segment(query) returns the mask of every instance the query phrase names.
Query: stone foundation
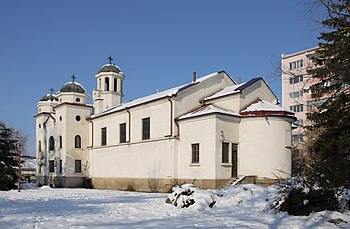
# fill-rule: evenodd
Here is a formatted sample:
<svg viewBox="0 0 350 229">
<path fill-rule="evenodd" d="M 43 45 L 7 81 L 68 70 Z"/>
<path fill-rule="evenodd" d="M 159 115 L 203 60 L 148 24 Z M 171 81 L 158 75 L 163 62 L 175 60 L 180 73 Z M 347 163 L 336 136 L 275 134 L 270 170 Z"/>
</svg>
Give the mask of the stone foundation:
<svg viewBox="0 0 350 229">
<path fill-rule="evenodd" d="M 84 183 L 83 177 L 63 177 L 57 176 L 53 178 L 54 177 L 44 176 L 36 176 L 36 183 L 38 187 L 42 186 L 47 185 L 51 187 L 60 188 L 82 188 Z"/>
</svg>

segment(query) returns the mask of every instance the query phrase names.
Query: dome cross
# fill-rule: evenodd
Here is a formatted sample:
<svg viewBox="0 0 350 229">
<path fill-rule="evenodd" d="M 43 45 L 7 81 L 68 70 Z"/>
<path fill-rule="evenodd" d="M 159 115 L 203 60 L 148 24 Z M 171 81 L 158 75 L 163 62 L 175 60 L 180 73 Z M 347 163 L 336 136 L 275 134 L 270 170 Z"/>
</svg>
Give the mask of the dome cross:
<svg viewBox="0 0 350 229">
<path fill-rule="evenodd" d="M 112 63 L 113 58 L 110 56 L 108 57 L 109 63 L 109 64 L 113 64 Z"/>
<path fill-rule="evenodd" d="M 76 78 L 74 74 L 71 76 L 72 79 L 73 84 Z"/>
</svg>

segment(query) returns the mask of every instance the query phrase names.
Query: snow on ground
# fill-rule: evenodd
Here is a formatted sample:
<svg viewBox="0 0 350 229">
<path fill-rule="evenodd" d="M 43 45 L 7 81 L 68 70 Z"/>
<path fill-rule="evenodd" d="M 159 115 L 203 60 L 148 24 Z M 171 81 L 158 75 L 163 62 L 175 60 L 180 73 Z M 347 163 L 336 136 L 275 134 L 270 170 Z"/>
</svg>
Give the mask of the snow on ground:
<svg viewBox="0 0 350 229">
<path fill-rule="evenodd" d="M 350 213 L 342 213 L 327 211 L 314 213 L 307 217 L 303 216 L 290 216 L 284 213 L 276 213 L 272 211 L 264 211 L 267 205 L 267 200 L 277 191 L 270 187 L 266 188 L 254 185 L 240 185 L 229 192 L 221 191 L 222 197 L 218 200 L 213 208 L 204 208 L 200 211 L 194 205 L 188 208 L 179 208 L 164 202 L 169 194 L 142 193 L 105 190 L 83 189 L 52 189 L 46 186 L 39 188 L 23 190 L 19 192 L 15 190 L 0 192 L 0 228 L 197 228 L 316 228 L 350 228 Z M 338 220 L 341 224 L 328 223 L 329 219 Z"/>
</svg>

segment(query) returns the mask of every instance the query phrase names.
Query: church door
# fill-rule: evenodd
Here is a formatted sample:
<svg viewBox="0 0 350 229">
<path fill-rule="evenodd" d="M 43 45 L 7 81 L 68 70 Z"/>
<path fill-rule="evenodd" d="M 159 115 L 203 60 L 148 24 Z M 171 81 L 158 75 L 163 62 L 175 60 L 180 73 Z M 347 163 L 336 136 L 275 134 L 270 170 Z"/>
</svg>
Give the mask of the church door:
<svg viewBox="0 0 350 229">
<path fill-rule="evenodd" d="M 234 144 L 233 142 L 232 146 L 232 150 L 231 155 L 232 160 L 231 175 L 232 178 L 236 178 L 237 176 L 237 166 L 238 162 L 237 158 L 238 159 L 237 155 L 238 149 L 238 144 Z"/>
</svg>

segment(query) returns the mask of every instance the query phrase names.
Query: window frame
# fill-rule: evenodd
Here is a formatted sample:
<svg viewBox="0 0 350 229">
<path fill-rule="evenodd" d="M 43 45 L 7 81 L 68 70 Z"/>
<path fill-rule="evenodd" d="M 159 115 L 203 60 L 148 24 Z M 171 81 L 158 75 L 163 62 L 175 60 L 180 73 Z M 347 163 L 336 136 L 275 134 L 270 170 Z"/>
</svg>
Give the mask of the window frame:
<svg viewBox="0 0 350 229">
<path fill-rule="evenodd" d="M 229 163 L 229 143 L 227 142 L 222 142 L 222 163 Z"/>
<path fill-rule="evenodd" d="M 107 144 L 107 127 L 103 127 L 102 129 L 101 127 L 101 146 L 106 146 Z"/>
<path fill-rule="evenodd" d="M 82 173 L 81 160 L 75 160 L 75 168 L 74 169 L 75 173 Z M 78 165 L 80 166 L 77 166 Z"/>
<path fill-rule="evenodd" d="M 55 150 L 55 142 L 53 136 L 50 136 L 49 139 L 49 151 L 51 151 Z"/>
<path fill-rule="evenodd" d="M 124 143 L 128 142 L 126 140 L 126 123 L 123 123 L 119 124 L 119 141 L 120 143 Z"/>
<path fill-rule="evenodd" d="M 76 149 L 81 148 L 82 148 L 82 141 L 80 135 L 76 135 L 74 139 L 74 146 Z"/>
<path fill-rule="evenodd" d="M 191 163 L 194 164 L 199 164 L 200 154 L 199 156 L 200 151 L 200 148 L 199 143 L 192 143 L 191 146 Z"/>
<path fill-rule="evenodd" d="M 150 121 L 150 117 L 146 117 L 148 118 L 143 118 L 142 121 L 142 140 L 149 140 L 150 138 L 150 125 L 151 125 Z"/>
<path fill-rule="evenodd" d="M 50 173 L 54 173 L 54 169 L 55 171 L 54 166 L 54 160 L 49 160 L 49 171 Z"/>
</svg>

